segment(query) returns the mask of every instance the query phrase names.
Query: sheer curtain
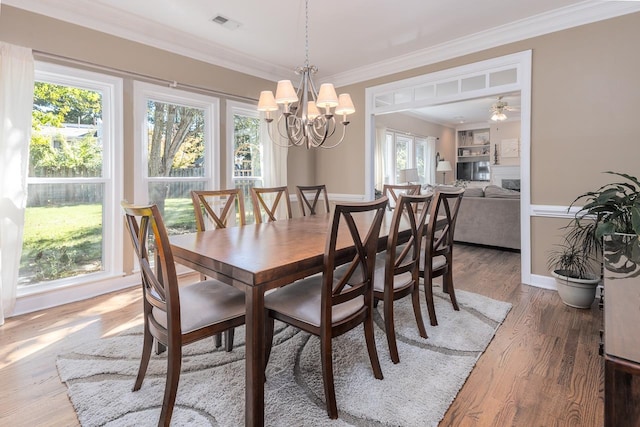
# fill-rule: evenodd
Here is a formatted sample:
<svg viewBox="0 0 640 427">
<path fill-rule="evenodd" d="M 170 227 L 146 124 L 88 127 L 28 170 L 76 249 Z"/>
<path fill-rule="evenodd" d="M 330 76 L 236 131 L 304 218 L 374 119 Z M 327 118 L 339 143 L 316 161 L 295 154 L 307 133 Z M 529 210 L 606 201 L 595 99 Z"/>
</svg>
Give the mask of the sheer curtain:
<svg viewBox="0 0 640 427">
<path fill-rule="evenodd" d="M 12 313 L 16 298 L 18 273 L 22 244 L 26 199 L 28 164 L 28 153 L 31 128 L 31 113 L 33 106 L 34 72 L 34 63 L 31 49 L 0 42 L 0 253 L 0 325 L 4 324 L 5 318 Z"/>
<path fill-rule="evenodd" d="M 427 137 L 426 150 L 426 166 L 427 164 L 426 172 L 429 184 L 436 185 L 436 169 L 437 165 L 435 164 L 436 148 L 436 144 L 437 138 L 433 136 Z"/>
<path fill-rule="evenodd" d="M 260 131 L 260 136 L 263 149 L 263 183 L 264 187 L 275 187 L 287 185 L 287 167 L 288 147 L 286 147 L 287 141 L 279 135 L 275 126 L 272 129 L 272 133 L 275 138 L 280 138 L 279 145 L 274 143 L 269 135 L 267 124 L 264 120 L 261 120 Z M 275 215 L 279 218 L 282 217 L 286 218 L 286 212 L 282 209 L 278 208 Z"/>
<path fill-rule="evenodd" d="M 384 127 L 376 127 L 376 131 L 375 133 L 376 137 L 375 144 L 375 157 L 374 163 L 375 172 L 375 189 L 382 191 L 385 180 L 385 149 L 386 135 L 387 129 Z"/>
</svg>

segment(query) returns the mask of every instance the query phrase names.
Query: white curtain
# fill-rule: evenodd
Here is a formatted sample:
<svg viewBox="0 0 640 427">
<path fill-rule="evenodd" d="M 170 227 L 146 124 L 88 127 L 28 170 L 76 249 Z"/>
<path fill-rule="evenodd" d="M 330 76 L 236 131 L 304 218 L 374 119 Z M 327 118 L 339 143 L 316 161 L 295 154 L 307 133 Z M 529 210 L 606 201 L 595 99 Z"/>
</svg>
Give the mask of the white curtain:
<svg viewBox="0 0 640 427">
<path fill-rule="evenodd" d="M 31 113 L 33 106 L 34 72 L 34 63 L 31 49 L 0 42 L 0 325 L 4 324 L 5 318 L 11 314 L 15 305 L 19 264 L 21 255 L 24 224 L 24 213 L 26 205 L 26 181 L 28 170 L 28 153 L 31 128 Z"/>
<path fill-rule="evenodd" d="M 374 162 L 375 184 L 375 189 L 382 191 L 385 180 L 385 149 L 386 135 L 387 129 L 384 127 L 376 127 L 375 152 L 374 154 L 375 158 Z"/>
<path fill-rule="evenodd" d="M 268 124 L 262 119 L 261 122 L 260 134 L 263 150 L 263 169 L 262 174 L 264 187 L 275 187 L 287 185 L 287 166 L 288 148 L 286 147 L 287 141 L 280 137 L 275 126 L 277 119 L 272 123 L 272 134 L 275 138 L 279 138 L 279 145 L 274 143 L 270 137 L 267 128 Z M 279 208 L 276 212 L 277 218 L 286 218 L 286 212 Z"/>
<path fill-rule="evenodd" d="M 427 137 L 426 152 L 427 166 L 426 170 L 428 183 L 434 185 L 436 184 L 436 168 L 437 166 L 435 162 L 436 148 L 435 150 L 437 138 L 432 136 Z"/>
</svg>

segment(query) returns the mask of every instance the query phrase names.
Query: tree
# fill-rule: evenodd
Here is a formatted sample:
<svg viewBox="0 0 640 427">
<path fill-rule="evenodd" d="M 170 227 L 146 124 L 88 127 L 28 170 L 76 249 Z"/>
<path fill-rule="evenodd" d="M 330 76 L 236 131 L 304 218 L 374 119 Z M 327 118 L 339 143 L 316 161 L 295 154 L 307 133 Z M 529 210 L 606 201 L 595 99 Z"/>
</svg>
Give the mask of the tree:
<svg viewBox="0 0 640 427">
<path fill-rule="evenodd" d="M 192 159 L 192 164 L 178 162 L 177 167 L 193 167 L 203 155 L 204 151 L 202 142 L 204 129 L 204 115 L 201 109 L 154 101 L 148 101 L 148 121 L 152 128 L 149 145 L 148 164 L 148 173 L 150 177 L 168 177 L 173 169 L 176 156 L 181 149 L 187 149 L 186 157 Z M 158 205 L 159 209 L 164 213 L 164 202 L 168 194 L 169 187 L 165 185 L 152 185 L 150 189 L 151 200 Z"/>
<path fill-rule="evenodd" d="M 34 124 L 60 127 L 64 123 L 88 124 L 93 125 L 97 124 L 97 120 L 102 116 L 102 96 L 100 92 L 73 87 L 41 82 L 36 82 L 34 86 L 34 107 L 33 112 Z"/>
</svg>

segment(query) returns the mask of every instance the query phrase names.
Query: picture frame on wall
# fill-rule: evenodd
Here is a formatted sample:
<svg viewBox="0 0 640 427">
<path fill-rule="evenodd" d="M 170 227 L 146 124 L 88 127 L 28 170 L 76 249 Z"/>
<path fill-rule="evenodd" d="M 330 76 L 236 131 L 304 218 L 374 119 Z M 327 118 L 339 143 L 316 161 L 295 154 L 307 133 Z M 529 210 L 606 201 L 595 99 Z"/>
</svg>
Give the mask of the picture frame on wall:
<svg viewBox="0 0 640 427">
<path fill-rule="evenodd" d="M 473 144 L 476 145 L 485 145 L 489 143 L 490 142 L 489 133 L 488 131 L 485 131 L 481 132 L 474 132 L 473 137 Z"/>
<path fill-rule="evenodd" d="M 500 144 L 501 148 L 501 158 L 519 158 L 519 139 L 503 139 Z"/>
</svg>

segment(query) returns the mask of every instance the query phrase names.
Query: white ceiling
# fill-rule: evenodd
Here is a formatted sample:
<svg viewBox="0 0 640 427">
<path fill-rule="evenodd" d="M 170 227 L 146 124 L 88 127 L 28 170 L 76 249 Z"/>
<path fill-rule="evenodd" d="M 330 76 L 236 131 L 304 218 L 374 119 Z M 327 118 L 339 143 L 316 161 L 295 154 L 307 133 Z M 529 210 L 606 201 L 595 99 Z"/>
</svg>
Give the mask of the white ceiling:
<svg viewBox="0 0 640 427">
<path fill-rule="evenodd" d="M 620 15 L 640 11 L 640 2 L 608 0 L 442 0 L 438 1 L 418 0 L 309 0 L 309 60 L 319 68 L 317 80 L 333 82 L 338 87 L 459 56 L 499 45 Z M 302 0 L 1 0 L 0 4 L 6 4 L 122 37 L 270 80 L 294 79 L 293 70 L 305 62 L 305 8 Z M 466 123 L 486 120 L 490 106 L 496 99 L 484 99 L 451 105 L 426 108 L 414 113 L 443 124 L 455 125 L 461 115 Z M 217 14 L 239 23 L 238 28 L 232 30 L 211 22 Z M 509 105 L 519 105 L 519 98 L 508 99 Z"/>
<path fill-rule="evenodd" d="M 339 86 L 434 62 L 521 39 L 640 10 L 640 2 L 596 0 L 431 0 L 309 0 L 309 35 L 310 63 L 319 66 L 318 80 L 329 80 Z M 305 25 L 303 0 L 0 0 L 0 2 L 165 49 L 253 75 L 275 80 L 292 77 L 292 69 L 305 63 L 304 43 Z M 240 24 L 237 29 L 231 30 L 210 21 L 219 14 Z"/>
</svg>

